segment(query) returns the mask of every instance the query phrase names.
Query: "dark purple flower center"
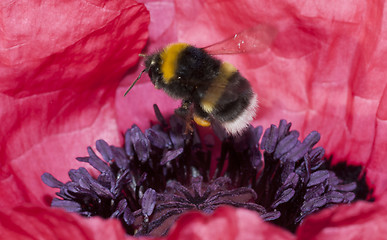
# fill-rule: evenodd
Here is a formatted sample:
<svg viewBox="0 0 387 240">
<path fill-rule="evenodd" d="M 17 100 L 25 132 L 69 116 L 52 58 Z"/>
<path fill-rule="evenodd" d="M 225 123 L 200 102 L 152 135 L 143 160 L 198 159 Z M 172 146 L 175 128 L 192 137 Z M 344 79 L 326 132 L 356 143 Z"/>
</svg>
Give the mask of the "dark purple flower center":
<svg viewBox="0 0 387 240">
<path fill-rule="evenodd" d="M 211 170 L 211 161 L 214 150 L 215 139 L 213 135 L 200 136 L 194 126 L 192 134 L 185 134 L 185 120 L 173 115 L 167 123 L 155 104 L 155 113 L 160 123 L 153 126 L 143 132 L 135 125 L 125 133 L 125 145 L 121 147 L 110 146 L 103 140 L 96 141 L 96 147 L 102 159 L 88 146 L 89 157 L 77 157 L 78 161 L 86 162 L 101 173 L 95 178 L 84 168 L 69 170 L 70 181 L 65 183 L 60 182 L 48 173 L 42 174 L 42 179 L 48 186 L 59 189 L 58 198 L 54 198 L 51 205 L 87 216 L 100 216 L 106 218 L 114 217 L 120 219 L 128 234 L 160 236 L 166 234 L 173 223 L 181 214 L 191 210 L 200 210 L 208 214 L 221 205 L 228 205 L 245 208 L 258 212 L 264 220 L 294 231 L 307 215 L 336 204 L 349 203 L 358 199 L 370 199 L 371 192 L 365 183 L 365 176 L 359 179 L 361 167 L 349 166 L 341 164 L 331 168 L 329 159 L 324 158 L 324 148 L 314 146 L 320 139 L 319 133 L 311 132 L 302 142 L 298 140 L 299 132 L 290 129 L 291 124 L 282 119 L 278 127 L 274 125 L 264 131 L 262 127 L 250 127 L 242 136 L 234 137 L 226 136 L 222 129 L 215 125 L 214 130 L 221 142 L 221 151 L 216 160 L 216 168 Z"/>
</svg>

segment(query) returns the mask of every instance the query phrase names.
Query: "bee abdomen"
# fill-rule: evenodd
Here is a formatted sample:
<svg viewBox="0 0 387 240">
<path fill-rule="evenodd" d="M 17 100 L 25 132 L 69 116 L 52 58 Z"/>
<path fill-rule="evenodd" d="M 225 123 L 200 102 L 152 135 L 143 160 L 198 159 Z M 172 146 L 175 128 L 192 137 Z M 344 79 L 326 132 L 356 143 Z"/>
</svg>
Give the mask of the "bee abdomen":
<svg viewBox="0 0 387 240">
<path fill-rule="evenodd" d="M 256 95 L 253 91 L 249 83 L 237 70 L 234 66 L 228 63 L 222 63 L 219 74 L 214 80 L 201 101 L 201 108 L 220 122 L 230 134 L 237 134 L 243 131 L 253 119 L 255 117 L 256 109 L 258 105 Z"/>
<path fill-rule="evenodd" d="M 227 119 L 222 124 L 226 131 L 234 135 L 242 133 L 249 125 L 256 115 L 256 111 L 258 107 L 258 102 L 257 95 L 252 92 L 248 97 L 243 99 L 240 105 L 232 112 L 225 112 L 220 114 L 219 118 Z M 239 111 L 238 109 L 239 106 Z"/>
<path fill-rule="evenodd" d="M 237 70 L 232 64 L 225 62 L 223 62 L 220 67 L 218 75 L 213 79 L 203 98 L 201 100 L 200 104 L 204 111 L 208 113 L 213 113 L 217 104 L 221 98 L 225 91 L 230 80 L 233 76 L 233 75 L 238 74 Z"/>
</svg>

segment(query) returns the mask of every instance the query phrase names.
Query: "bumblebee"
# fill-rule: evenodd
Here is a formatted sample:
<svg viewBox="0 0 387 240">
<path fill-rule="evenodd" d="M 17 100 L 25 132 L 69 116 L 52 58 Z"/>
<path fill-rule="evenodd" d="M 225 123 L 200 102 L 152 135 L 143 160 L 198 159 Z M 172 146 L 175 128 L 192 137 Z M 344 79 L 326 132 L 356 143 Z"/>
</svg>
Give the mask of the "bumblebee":
<svg viewBox="0 0 387 240">
<path fill-rule="evenodd" d="M 157 89 L 162 89 L 171 97 L 177 99 L 182 99 L 182 106 L 176 112 L 181 115 L 185 116 L 193 114 L 193 119 L 198 125 L 206 127 L 210 126 L 211 122 L 215 121 L 225 128 L 228 133 L 234 135 L 242 132 L 254 118 L 257 106 L 257 96 L 252 90 L 250 83 L 246 80 L 232 64 L 223 62 L 209 54 L 204 49 L 195 47 L 185 43 L 175 43 L 169 45 L 160 51 L 146 57 L 144 71 L 148 73 L 151 81 Z"/>
<path fill-rule="evenodd" d="M 184 43 L 174 43 L 157 52 L 150 55 L 145 55 L 145 68 L 125 93 L 127 94 L 144 72 L 147 72 L 152 82 L 157 89 L 163 89 L 171 98 L 182 99 L 182 106 L 175 111 L 180 115 L 193 119 L 198 125 L 208 127 L 213 123 L 217 123 L 225 128 L 229 134 L 234 135 L 242 133 L 248 126 L 255 116 L 258 105 L 257 96 L 253 91 L 248 80 L 242 76 L 232 64 L 217 59 L 212 55 L 219 54 L 228 54 L 252 52 L 263 52 L 271 45 L 277 33 L 276 28 L 268 24 L 261 24 L 236 34 L 232 37 L 204 48 L 200 48 Z"/>
</svg>

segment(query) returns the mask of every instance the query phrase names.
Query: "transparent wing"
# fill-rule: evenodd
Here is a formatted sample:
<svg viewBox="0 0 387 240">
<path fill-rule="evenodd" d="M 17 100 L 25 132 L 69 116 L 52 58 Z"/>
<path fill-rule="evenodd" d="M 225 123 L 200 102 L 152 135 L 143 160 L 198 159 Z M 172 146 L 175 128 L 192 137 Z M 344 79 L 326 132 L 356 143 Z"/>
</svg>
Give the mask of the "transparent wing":
<svg viewBox="0 0 387 240">
<path fill-rule="evenodd" d="M 277 34 L 276 28 L 267 24 L 259 24 L 259 25 L 249 28 L 241 32 L 237 33 L 233 36 L 220 42 L 211 45 L 203 48 L 206 51 L 210 54 L 213 55 L 234 54 L 243 53 L 257 52 L 256 53 L 262 52 L 269 48 L 275 38 Z"/>
</svg>

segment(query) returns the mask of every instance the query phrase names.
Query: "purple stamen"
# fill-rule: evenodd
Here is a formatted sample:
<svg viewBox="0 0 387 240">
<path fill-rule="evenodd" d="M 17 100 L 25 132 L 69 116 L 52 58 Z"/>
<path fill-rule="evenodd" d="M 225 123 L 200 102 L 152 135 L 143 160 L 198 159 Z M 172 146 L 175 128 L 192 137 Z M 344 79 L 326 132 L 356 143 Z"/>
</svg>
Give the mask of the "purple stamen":
<svg viewBox="0 0 387 240">
<path fill-rule="evenodd" d="M 370 194 L 364 182 L 356 182 L 361 171 L 353 170 L 347 171 L 345 166 L 333 171 L 328 159 L 324 158 L 325 150 L 321 147 L 313 148 L 320 138 L 320 133 L 313 131 L 303 141 L 299 141 L 299 132 L 290 129 L 291 124 L 282 119 L 278 126 L 274 125 L 264 131 L 262 127 L 249 127 L 242 136 L 228 136 L 222 127 L 214 124 L 214 131 L 222 145 L 219 155 L 211 151 L 218 145 L 213 135 L 200 136 L 196 128 L 178 116 L 171 116 L 168 123 L 155 104 L 155 113 L 159 122 L 143 132 L 135 125 L 125 132 L 125 141 L 122 147 L 111 146 L 103 140 L 97 140 L 96 145 L 98 155 L 88 146 L 87 151 L 89 156 L 75 158 L 79 161 L 87 163 L 101 173 L 93 178 L 85 168 L 73 169 L 68 172 L 71 181 L 63 183 L 48 173 L 44 173 L 41 178 L 46 185 L 59 189 L 51 205 L 89 217 L 94 216 L 119 219 L 129 234 L 138 236 L 145 235 L 158 236 L 165 235 L 179 215 L 191 210 L 198 210 L 211 214 L 218 206 L 227 205 L 249 209 L 258 213 L 265 220 L 294 231 L 307 215 L 336 204 L 349 203 L 357 199 L 366 199 Z M 210 169 L 212 156 L 216 157 L 215 169 Z M 186 132 L 186 126 L 193 129 L 191 133 Z"/>
</svg>

